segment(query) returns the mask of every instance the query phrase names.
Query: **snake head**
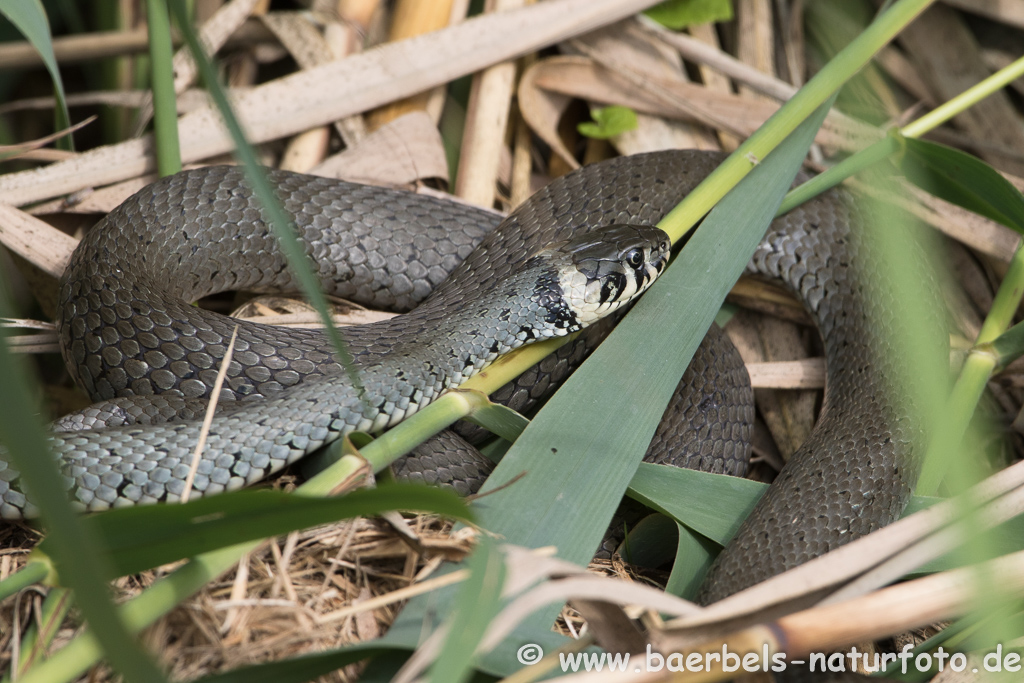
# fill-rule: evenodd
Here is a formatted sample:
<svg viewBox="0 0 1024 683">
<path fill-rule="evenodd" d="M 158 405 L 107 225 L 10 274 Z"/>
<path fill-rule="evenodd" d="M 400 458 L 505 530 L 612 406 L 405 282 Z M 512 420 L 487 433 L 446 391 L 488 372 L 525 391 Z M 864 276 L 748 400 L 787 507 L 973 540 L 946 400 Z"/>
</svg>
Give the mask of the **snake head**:
<svg viewBox="0 0 1024 683">
<path fill-rule="evenodd" d="M 583 327 L 614 311 L 644 292 L 664 270 L 670 257 L 671 242 L 667 234 L 659 228 L 648 226 L 617 224 L 597 229 L 565 243 L 559 250 L 571 258 L 559 277 L 565 299 Z"/>
</svg>

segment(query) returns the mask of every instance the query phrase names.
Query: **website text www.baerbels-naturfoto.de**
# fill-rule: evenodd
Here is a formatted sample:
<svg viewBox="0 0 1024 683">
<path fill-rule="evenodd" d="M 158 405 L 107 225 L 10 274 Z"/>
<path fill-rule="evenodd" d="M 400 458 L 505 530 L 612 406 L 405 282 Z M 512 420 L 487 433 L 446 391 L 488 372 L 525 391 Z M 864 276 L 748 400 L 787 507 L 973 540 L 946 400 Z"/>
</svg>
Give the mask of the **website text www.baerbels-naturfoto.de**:
<svg viewBox="0 0 1024 683">
<path fill-rule="evenodd" d="M 769 653 L 767 645 L 762 653 L 748 653 L 741 655 L 731 652 L 724 645 L 721 651 L 661 654 L 653 651 L 648 644 L 646 654 L 632 657 L 627 653 L 558 653 L 562 672 L 595 671 L 614 671 L 655 672 L 664 670 L 669 672 L 721 670 L 727 672 L 781 672 L 791 665 L 806 666 L 811 672 L 850 672 L 871 673 L 886 668 L 891 672 L 898 668 L 903 673 L 915 670 L 924 672 L 936 668 L 941 672 L 947 667 L 956 672 L 964 671 L 968 666 L 967 656 L 960 652 L 950 653 L 940 647 L 934 652 L 914 654 L 911 645 L 906 645 L 900 653 L 870 653 L 858 651 L 855 647 L 846 652 L 812 653 L 806 658 L 788 660 L 784 653 Z M 1016 672 L 1022 669 L 1021 655 L 1014 651 L 1004 652 L 1000 644 L 995 650 L 984 655 L 981 666 L 988 672 L 1003 671 Z M 522 664 L 535 664 L 543 657 L 542 650 L 536 644 L 529 644 L 520 649 L 519 659 Z"/>
</svg>

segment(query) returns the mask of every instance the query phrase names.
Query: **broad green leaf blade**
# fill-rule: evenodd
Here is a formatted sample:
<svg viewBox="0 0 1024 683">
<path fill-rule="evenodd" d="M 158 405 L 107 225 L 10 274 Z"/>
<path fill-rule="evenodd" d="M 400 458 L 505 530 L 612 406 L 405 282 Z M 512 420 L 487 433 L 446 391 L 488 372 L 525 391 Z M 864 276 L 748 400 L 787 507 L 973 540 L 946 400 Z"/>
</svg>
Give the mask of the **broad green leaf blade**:
<svg viewBox="0 0 1024 683">
<path fill-rule="evenodd" d="M 735 533 L 743 520 L 768 488 L 766 484 L 721 474 L 715 474 L 641 462 L 630 484 L 630 495 L 644 504 L 665 514 L 723 547 Z"/>
<path fill-rule="evenodd" d="M 171 504 L 115 509 L 88 517 L 83 522 L 91 534 L 101 538 L 110 552 L 111 578 L 134 573 L 220 548 L 356 516 L 371 516 L 393 510 L 426 511 L 466 520 L 468 513 L 465 503 L 452 492 L 409 484 L 394 484 L 374 489 L 360 489 L 335 498 L 316 498 L 268 490 L 237 491 L 195 500 L 183 505 Z M 42 552 L 51 553 L 53 545 L 49 538 L 39 545 Z"/>
<path fill-rule="evenodd" d="M 990 343 L 997 356 L 997 368 L 1003 368 L 1008 364 L 1020 356 L 1024 355 L 1024 323 L 1018 323 L 1010 328 Z"/>
<path fill-rule="evenodd" d="M 702 536 L 691 531 L 686 527 L 677 523 L 678 539 L 675 561 L 668 581 L 665 588 L 666 592 L 691 600 L 695 599 L 705 576 L 718 552 L 713 543 Z"/>
<path fill-rule="evenodd" d="M 629 493 L 631 497 L 668 516 L 721 546 L 729 542 L 746 516 L 768 488 L 766 484 L 731 476 L 641 462 L 630 484 Z M 902 516 L 908 516 L 942 501 L 941 497 L 913 496 Z"/>
<path fill-rule="evenodd" d="M 922 189 L 942 199 L 989 218 L 1024 235 L 1024 195 L 992 167 L 973 156 L 958 150 L 935 143 L 911 138 L 903 138 L 906 151 L 899 162 L 899 168 L 909 180 Z"/>
<path fill-rule="evenodd" d="M 827 109 L 823 108 L 753 171 L 711 213 L 667 271 L 607 339 L 537 415 L 492 474 L 483 491 L 492 491 L 480 506 L 480 525 L 511 543 L 533 547 L 556 545 L 561 558 L 584 565 L 599 543 L 612 514 L 650 441 L 664 408 L 729 289 L 741 273 L 781 202 Z M 495 491 L 523 471 L 527 475 L 514 485 Z"/>
<path fill-rule="evenodd" d="M 474 653 L 490 623 L 502 608 L 501 593 L 505 578 L 504 555 L 497 550 L 493 541 L 486 535 L 481 535 L 476 548 L 466 563 L 471 575 L 458 589 L 448 634 L 440 652 L 430 671 L 430 682 L 435 683 L 461 683 L 469 679 L 473 673 Z"/>
<path fill-rule="evenodd" d="M 659 513 L 652 513 L 641 519 L 631 528 L 625 528 L 626 534 L 617 551 L 624 561 L 635 566 L 657 569 L 674 559 L 676 542 L 678 538 L 677 521 Z"/>
<path fill-rule="evenodd" d="M 71 124 L 62 81 L 53 50 L 51 33 L 46 13 L 41 0 L 0 0 L 0 11 L 22 34 L 33 46 L 39 54 L 52 80 L 58 107 L 55 112 L 55 129 L 59 131 L 70 128 Z M 57 147 L 69 151 L 74 151 L 72 137 L 68 135 L 57 140 Z"/>
<path fill-rule="evenodd" d="M 667 403 L 692 356 L 731 287 L 744 268 L 789 187 L 828 108 L 827 102 L 742 180 L 709 215 L 667 271 L 604 342 L 537 415 L 495 469 L 475 506 L 483 529 L 500 535 L 506 542 L 529 547 L 556 546 L 560 558 L 585 566 L 598 544 L 647 447 Z M 515 650 L 549 628 L 560 606 L 550 606 L 534 615 L 480 663 L 483 670 L 507 674 L 519 668 Z M 414 600 L 399 617 L 422 628 L 428 611 L 438 612 L 438 602 L 452 599 L 439 591 L 428 608 L 427 600 Z M 513 485 L 500 488 L 524 473 Z"/>
</svg>

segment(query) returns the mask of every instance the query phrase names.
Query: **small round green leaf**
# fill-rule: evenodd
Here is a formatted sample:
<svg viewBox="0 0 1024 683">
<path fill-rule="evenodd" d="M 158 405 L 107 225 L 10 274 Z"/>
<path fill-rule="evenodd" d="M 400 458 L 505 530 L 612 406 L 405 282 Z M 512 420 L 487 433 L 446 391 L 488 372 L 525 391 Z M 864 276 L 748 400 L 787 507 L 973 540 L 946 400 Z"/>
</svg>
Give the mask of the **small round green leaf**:
<svg viewBox="0 0 1024 683">
<path fill-rule="evenodd" d="M 593 122 L 586 122 L 578 124 L 577 128 L 580 134 L 590 138 L 607 139 L 624 132 L 635 129 L 638 125 L 636 113 L 630 108 L 616 105 L 592 110 Z"/>
<path fill-rule="evenodd" d="M 647 10 L 645 14 L 652 19 L 673 30 L 679 30 L 695 24 L 729 21 L 734 17 L 731 0 L 668 0 Z"/>
</svg>

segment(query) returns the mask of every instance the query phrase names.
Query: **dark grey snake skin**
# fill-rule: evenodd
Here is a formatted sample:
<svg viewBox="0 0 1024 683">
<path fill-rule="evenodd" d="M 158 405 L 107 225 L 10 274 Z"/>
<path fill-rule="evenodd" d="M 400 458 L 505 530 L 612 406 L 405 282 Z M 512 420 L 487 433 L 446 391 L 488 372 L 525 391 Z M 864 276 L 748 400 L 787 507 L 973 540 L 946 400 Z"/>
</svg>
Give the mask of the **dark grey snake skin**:
<svg viewBox="0 0 1024 683">
<path fill-rule="evenodd" d="M 195 496 L 253 482 L 352 428 L 377 430 L 395 423 L 467 373 L 467 361 L 489 357 L 495 350 L 458 342 L 469 319 L 486 326 L 494 312 L 473 309 L 477 293 L 502 286 L 515 264 L 544 244 L 614 223 L 654 224 L 718 164 L 720 154 L 672 151 L 611 160 L 563 177 L 539 192 L 497 228 L 491 214 L 427 197 L 279 172 L 270 174 L 327 291 L 372 306 L 414 311 L 390 321 L 344 330 L 377 414 L 370 420 L 341 378 L 328 343 L 318 331 L 286 330 L 242 322 L 222 399 L 243 399 L 219 412 L 195 484 Z M 197 410 L 192 400 L 207 397 L 235 322 L 187 303 L 220 289 L 296 290 L 259 207 L 236 169 L 217 167 L 183 173 L 154 183 L 110 214 L 80 245 L 62 282 L 58 323 L 64 356 L 76 379 L 97 399 L 128 397 L 101 405 L 93 414 L 142 417 Z M 910 446 L 915 433 L 885 386 L 892 361 L 875 330 L 886 326 L 887 306 L 865 303 L 862 250 L 849 226 L 858 219 L 838 195 L 830 192 L 774 222 L 748 268 L 751 272 L 782 280 L 805 301 L 822 334 L 828 359 L 828 387 L 821 421 L 712 570 L 701 599 L 708 603 L 762 580 L 888 523 L 901 512 L 916 474 Z M 181 424 L 123 427 L 53 436 L 53 444 L 78 501 L 88 509 L 178 497 L 195 437 L 195 421 Z M 724 353 L 716 340 L 704 343 L 684 381 L 704 389 L 677 400 L 686 419 L 668 419 L 671 429 L 699 438 L 683 458 L 720 471 L 732 470 L 737 456 L 745 460 L 751 415 L 730 402 L 737 390 L 716 380 Z M 26 511 L 15 473 L 0 459 L 0 514 L 17 518 Z M 538 374 L 505 391 L 519 408 L 540 397 L 546 376 Z M 578 362 L 585 340 L 544 362 L 558 375 Z M 479 476 L 429 464 L 411 467 L 439 479 Z M 431 380 L 398 391 L 392 377 L 408 372 Z M 168 391 L 167 399 L 130 398 Z M 701 380 L 701 365 L 713 370 Z"/>
<path fill-rule="evenodd" d="M 919 472 L 922 437 L 921 415 L 915 398 L 893 385 L 901 374 L 901 352 L 890 335 L 900 327 L 895 318 L 897 292 L 885 285 L 887 278 L 877 270 L 860 230 L 850 229 L 865 222 L 856 204 L 833 190 L 775 220 L 748 266 L 749 271 L 782 281 L 804 302 L 822 337 L 827 365 L 826 391 L 822 411 L 812 433 L 792 457 L 710 570 L 698 600 L 708 604 L 758 583 L 889 524 L 900 515 L 908 502 Z M 931 349 L 934 372 L 941 371 L 938 341 Z M 935 334 L 937 327 L 920 333 Z"/>
<path fill-rule="evenodd" d="M 245 400 L 223 407 L 216 416 L 193 487 L 193 495 L 208 494 L 250 484 L 353 428 L 376 432 L 401 420 L 509 347 L 495 342 L 495 329 L 506 330 L 516 343 L 533 334 L 508 316 L 505 303 L 486 311 L 480 294 L 506 287 L 521 265 L 541 248 L 617 223 L 653 224 L 702 177 L 685 169 L 685 156 L 650 157 L 640 173 L 640 162 L 610 164 L 564 178 L 545 189 L 484 239 L 495 223 L 491 214 L 426 197 L 279 172 L 271 176 L 309 254 L 318 262 L 324 290 L 370 304 L 410 308 L 438 282 L 443 281 L 414 312 L 389 321 L 347 330 L 344 334 L 367 388 L 372 416 L 341 376 L 323 334 L 242 323 L 222 398 L 268 397 L 261 404 Z M 152 417 L 174 411 L 197 412 L 194 400 L 208 393 L 235 322 L 187 303 L 220 289 L 292 290 L 296 288 L 259 209 L 236 168 L 211 168 L 178 174 L 147 187 L 110 214 L 79 246 L 62 281 L 58 325 L 65 360 L 81 384 L 97 399 L 137 396 L 142 403 L 119 400 L 94 408 L 95 415 Z M 87 510 L 180 497 L 198 433 L 198 421 L 125 427 L 53 435 L 51 441 L 76 502 Z M 0 514 L 15 518 L 35 512 L 18 486 L 18 474 L 0 458 Z M 652 177 L 679 177 L 679 186 L 650 181 Z M 170 391 L 178 397 L 150 399 L 148 393 Z M 522 301 L 513 311 L 529 310 L 533 301 Z M 404 224 L 402 235 L 392 235 L 393 227 Z"/>
</svg>

